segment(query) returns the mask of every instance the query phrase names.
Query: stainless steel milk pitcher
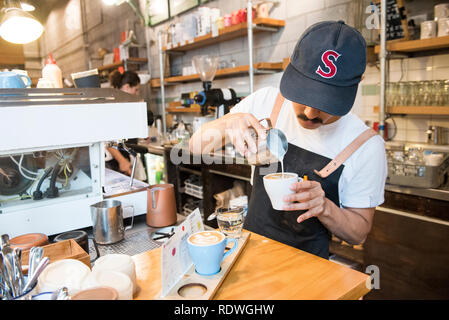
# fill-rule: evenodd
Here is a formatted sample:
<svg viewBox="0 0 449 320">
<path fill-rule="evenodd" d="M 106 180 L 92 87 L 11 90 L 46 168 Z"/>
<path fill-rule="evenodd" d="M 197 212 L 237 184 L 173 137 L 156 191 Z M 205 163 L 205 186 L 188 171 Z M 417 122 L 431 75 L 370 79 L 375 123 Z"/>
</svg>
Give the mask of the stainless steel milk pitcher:
<svg viewBox="0 0 449 320">
<path fill-rule="evenodd" d="M 124 239 L 125 231 L 133 227 L 134 216 L 134 207 L 130 206 L 133 210 L 131 224 L 125 228 L 123 220 L 123 208 L 121 202 L 116 200 L 105 200 L 90 206 L 94 237 L 96 242 L 99 244 L 110 244 L 115 243 Z"/>
<path fill-rule="evenodd" d="M 266 121 L 266 138 L 265 140 L 258 138 L 256 131 L 252 128 L 250 128 L 251 134 L 256 143 L 257 149 L 256 153 L 248 152 L 248 160 L 249 164 L 254 165 L 263 165 L 277 162 L 282 161 L 284 156 L 286 153 L 288 148 L 288 144 L 287 139 L 285 135 L 281 130 L 272 127 L 271 120 L 268 118 L 259 120 L 259 122 Z"/>
</svg>

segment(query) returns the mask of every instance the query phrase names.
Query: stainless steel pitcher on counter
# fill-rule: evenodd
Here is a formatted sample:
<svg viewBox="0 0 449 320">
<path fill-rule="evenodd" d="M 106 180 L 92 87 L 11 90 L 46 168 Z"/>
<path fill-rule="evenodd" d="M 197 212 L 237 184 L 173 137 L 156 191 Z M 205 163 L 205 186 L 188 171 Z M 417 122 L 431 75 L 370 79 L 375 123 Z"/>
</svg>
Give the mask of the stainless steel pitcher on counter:
<svg viewBox="0 0 449 320">
<path fill-rule="evenodd" d="M 125 230 L 132 229 L 134 217 L 134 207 L 130 206 L 122 207 L 122 202 L 115 200 L 105 200 L 90 206 L 93 230 L 95 241 L 99 244 L 110 244 L 115 243 L 124 239 Z M 131 224 L 128 226 L 124 227 L 123 216 L 123 208 L 127 207 L 131 207 L 133 210 Z"/>
</svg>

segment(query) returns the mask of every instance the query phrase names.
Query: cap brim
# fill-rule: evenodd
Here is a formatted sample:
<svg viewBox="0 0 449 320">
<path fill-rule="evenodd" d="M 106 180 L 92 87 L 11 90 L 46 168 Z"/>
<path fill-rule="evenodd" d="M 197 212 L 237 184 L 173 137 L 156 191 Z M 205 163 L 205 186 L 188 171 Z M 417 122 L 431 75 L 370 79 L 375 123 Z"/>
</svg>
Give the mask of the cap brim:
<svg viewBox="0 0 449 320">
<path fill-rule="evenodd" d="M 280 87 L 281 94 L 288 100 L 305 105 L 336 116 L 344 116 L 350 111 L 354 103 L 356 96 L 358 84 L 346 87 L 330 85 L 307 77 L 302 74 L 289 64 L 284 73 L 281 80 Z"/>
</svg>

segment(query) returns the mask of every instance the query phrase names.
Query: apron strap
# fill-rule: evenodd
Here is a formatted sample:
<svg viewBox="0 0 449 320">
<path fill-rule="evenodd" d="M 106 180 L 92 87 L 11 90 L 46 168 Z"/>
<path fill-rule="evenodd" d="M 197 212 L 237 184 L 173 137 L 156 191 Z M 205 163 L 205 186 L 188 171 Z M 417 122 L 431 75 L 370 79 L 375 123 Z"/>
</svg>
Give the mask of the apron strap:
<svg viewBox="0 0 449 320">
<path fill-rule="evenodd" d="M 285 99 L 280 92 L 279 92 L 276 98 L 275 104 L 274 104 L 271 115 L 270 114 L 270 119 L 272 127 L 275 128 L 276 126 L 276 124 L 280 111 Z"/>
<path fill-rule="evenodd" d="M 368 140 L 372 137 L 377 135 L 379 133 L 370 128 L 361 134 L 355 139 L 342 151 L 330 162 L 322 169 L 320 171 L 314 170 L 315 173 L 322 178 L 326 178 L 341 166 L 344 162 L 346 160 L 361 146 Z"/>
</svg>

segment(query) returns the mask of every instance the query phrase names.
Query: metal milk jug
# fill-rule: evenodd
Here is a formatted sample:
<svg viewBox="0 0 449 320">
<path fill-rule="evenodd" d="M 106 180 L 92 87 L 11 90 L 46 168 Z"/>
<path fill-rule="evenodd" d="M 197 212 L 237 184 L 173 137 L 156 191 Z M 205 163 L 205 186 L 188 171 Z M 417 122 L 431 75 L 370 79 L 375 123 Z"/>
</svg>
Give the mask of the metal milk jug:
<svg viewBox="0 0 449 320">
<path fill-rule="evenodd" d="M 266 134 L 266 140 L 259 139 L 256 132 L 253 128 L 250 129 L 251 135 L 256 142 L 257 149 L 256 153 L 248 152 L 248 160 L 249 164 L 254 165 L 264 165 L 272 163 L 276 163 L 283 160 L 288 148 L 288 144 L 287 139 L 285 135 L 281 130 L 272 127 L 271 120 L 268 118 L 259 120 L 259 122 L 266 121 L 267 125 L 265 126 Z"/>
<path fill-rule="evenodd" d="M 131 224 L 128 226 L 124 227 L 123 218 L 123 208 L 121 202 L 116 200 L 105 200 L 90 206 L 94 237 L 96 242 L 99 244 L 110 244 L 115 243 L 124 239 L 125 230 L 132 228 L 134 216 L 134 206 L 126 206 L 133 208 Z"/>
</svg>

